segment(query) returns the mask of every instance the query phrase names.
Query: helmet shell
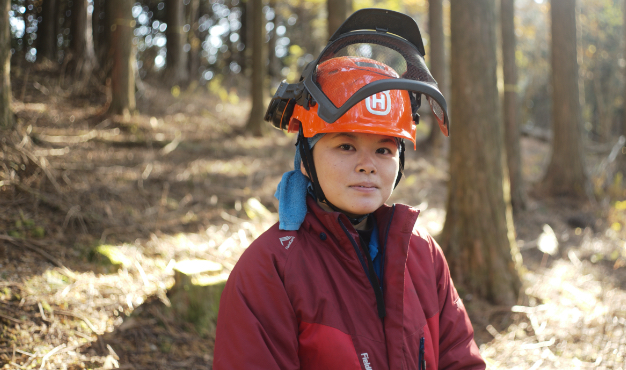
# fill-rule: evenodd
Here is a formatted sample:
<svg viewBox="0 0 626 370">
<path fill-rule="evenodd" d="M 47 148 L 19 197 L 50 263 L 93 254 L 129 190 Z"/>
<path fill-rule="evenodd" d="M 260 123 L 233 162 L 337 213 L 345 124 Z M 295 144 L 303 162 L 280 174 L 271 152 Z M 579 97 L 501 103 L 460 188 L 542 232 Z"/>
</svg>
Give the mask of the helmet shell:
<svg viewBox="0 0 626 370">
<path fill-rule="evenodd" d="M 345 132 L 356 132 L 392 136 L 411 140 L 415 146 L 416 125 L 413 119 L 410 95 L 407 90 L 390 90 L 376 93 L 359 102 L 333 123 L 328 123 L 317 115 L 318 104 L 307 109 L 299 105 L 295 106 L 292 117 L 302 124 L 303 133 L 305 137 L 311 137 L 320 133 Z M 327 60 L 319 65 L 316 72 L 316 83 L 335 106 L 341 106 L 358 90 L 370 83 L 378 80 L 399 78 L 398 74 L 390 67 L 380 62 L 371 59 L 360 57 L 338 57 Z"/>
</svg>

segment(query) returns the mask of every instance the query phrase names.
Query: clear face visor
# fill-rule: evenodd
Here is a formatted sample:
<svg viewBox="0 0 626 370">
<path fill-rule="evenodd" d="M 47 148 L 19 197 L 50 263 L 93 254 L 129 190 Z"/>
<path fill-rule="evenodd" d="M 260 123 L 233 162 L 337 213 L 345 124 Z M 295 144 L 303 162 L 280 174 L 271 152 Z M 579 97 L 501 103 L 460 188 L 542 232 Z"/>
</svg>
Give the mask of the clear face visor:
<svg viewBox="0 0 626 370">
<path fill-rule="evenodd" d="M 339 36 L 326 47 L 317 60 L 308 67 L 304 74 L 304 85 L 318 106 L 318 116 L 328 123 L 334 122 L 352 107 L 361 101 L 377 93 L 390 90 L 405 90 L 409 92 L 415 113 L 421 102 L 422 95 L 426 98 L 443 133 L 447 136 L 449 129 L 446 101 L 440 91 L 436 82 L 430 73 L 421 54 L 415 45 L 400 37 L 387 33 L 372 31 L 352 31 Z M 335 83 L 330 71 L 326 71 L 324 76 L 318 74 L 318 67 L 324 63 L 338 57 L 366 58 L 375 62 L 371 63 L 360 61 L 355 63 L 354 70 L 363 69 L 368 71 L 368 75 L 376 75 L 368 80 L 358 80 L 358 72 L 354 76 L 355 91 L 345 92 L 346 77 L 350 78 L 350 71 L 344 68 L 335 72 L 346 74 Z"/>
</svg>

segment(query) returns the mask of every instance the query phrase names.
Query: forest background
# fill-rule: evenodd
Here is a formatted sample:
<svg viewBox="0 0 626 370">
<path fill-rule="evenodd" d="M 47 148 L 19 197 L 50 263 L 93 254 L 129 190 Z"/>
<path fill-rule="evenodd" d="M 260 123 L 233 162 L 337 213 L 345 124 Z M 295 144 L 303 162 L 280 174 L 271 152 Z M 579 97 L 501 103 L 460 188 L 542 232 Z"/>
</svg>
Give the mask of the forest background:
<svg viewBox="0 0 626 370">
<path fill-rule="evenodd" d="M 353 1 L 169 0 L 0 0 L 0 38 L 0 367 L 77 369 L 84 368 L 211 368 L 215 312 L 189 313 L 189 304 L 178 305 L 179 262 L 196 258 L 209 261 L 217 277 L 225 277 L 251 241 L 276 221 L 277 202 L 272 196 L 280 177 L 292 164 L 294 137 L 272 129 L 262 118 L 269 100 L 281 80 L 297 81 L 304 66 L 318 55 L 330 35 L 353 10 L 375 6 L 410 14 L 419 24 L 427 51 L 426 60 L 448 101 L 452 119 L 450 139 L 443 138 L 424 103 L 418 128 L 418 149 L 407 153 L 406 176 L 390 201 L 409 204 L 421 210 L 419 225 L 435 235 L 447 256 L 456 285 L 470 313 L 482 354 L 491 369 L 623 368 L 626 355 L 626 108 L 626 14 L 622 0 L 465 0 Z"/>
</svg>

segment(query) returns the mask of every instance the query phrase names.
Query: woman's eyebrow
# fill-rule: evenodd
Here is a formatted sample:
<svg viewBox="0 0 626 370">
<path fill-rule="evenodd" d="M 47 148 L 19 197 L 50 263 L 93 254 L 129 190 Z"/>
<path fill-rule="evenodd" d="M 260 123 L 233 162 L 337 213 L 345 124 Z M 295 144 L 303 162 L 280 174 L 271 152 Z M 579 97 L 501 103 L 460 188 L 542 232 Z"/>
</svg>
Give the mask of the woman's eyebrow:
<svg viewBox="0 0 626 370">
<path fill-rule="evenodd" d="M 356 135 L 355 135 L 348 133 L 338 133 L 333 137 L 335 138 L 342 137 L 344 136 L 352 139 L 356 139 Z"/>
<path fill-rule="evenodd" d="M 396 144 L 396 139 L 394 138 L 384 138 L 380 140 L 379 143 L 391 143 Z"/>
</svg>

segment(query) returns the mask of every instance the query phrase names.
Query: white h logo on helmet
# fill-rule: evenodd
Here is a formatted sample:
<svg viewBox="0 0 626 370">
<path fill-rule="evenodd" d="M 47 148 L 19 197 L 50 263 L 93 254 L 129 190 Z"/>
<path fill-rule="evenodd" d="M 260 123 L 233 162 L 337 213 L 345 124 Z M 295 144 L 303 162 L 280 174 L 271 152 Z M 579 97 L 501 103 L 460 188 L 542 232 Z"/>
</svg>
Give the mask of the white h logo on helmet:
<svg viewBox="0 0 626 370">
<path fill-rule="evenodd" d="M 375 115 L 386 115 L 390 113 L 391 107 L 391 102 L 390 95 L 389 91 L 384 91 L 379 93 L 374 94 L 366 98 L 365 102 L 367 110 L 371 113 Z"/>
</svg>

